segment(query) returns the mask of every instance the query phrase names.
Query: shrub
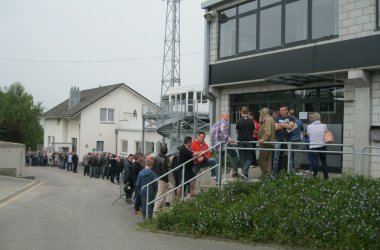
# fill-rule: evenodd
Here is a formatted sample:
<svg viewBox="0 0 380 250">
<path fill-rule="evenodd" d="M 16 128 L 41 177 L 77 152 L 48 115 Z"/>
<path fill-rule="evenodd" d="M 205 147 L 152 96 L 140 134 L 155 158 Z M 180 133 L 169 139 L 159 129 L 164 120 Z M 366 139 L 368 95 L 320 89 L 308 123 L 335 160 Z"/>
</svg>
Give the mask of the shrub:
<svg viewBox="0 0 380 250">
<path fill-rule="evenodd" d="M 250 242 L 273 243 L 295 246 L 312 247 L 336 249 L 376 249 L 380 243 L 380 184 L 378 180 L 347 176 L 327 181 L 317 178 L 304 178 L 297 176 L 285 175 L 275 179 L 269 179 L 254 183 L 235 182 L 225 186 L 223 190 L 212 189 L 207 192 L 199 194 L 196 199 L 179 202 L 170 211 L 159 213 L 155 220 L 141 224 L 143 226 L 159 230 L 171 231 L 190 234 L 197 236 L 208 236 L 225 238 Z"/>
</svg>

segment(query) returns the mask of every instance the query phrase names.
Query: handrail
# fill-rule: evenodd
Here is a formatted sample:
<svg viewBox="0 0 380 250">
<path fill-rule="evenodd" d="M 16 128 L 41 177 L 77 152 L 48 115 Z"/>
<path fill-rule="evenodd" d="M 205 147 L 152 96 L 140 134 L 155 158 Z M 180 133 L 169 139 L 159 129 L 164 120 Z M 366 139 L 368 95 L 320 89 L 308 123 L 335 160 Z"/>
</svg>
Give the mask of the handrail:
<svg viewBox="0 0 380 250">
<path fill-rule="evenodd" d="M 198 158 L 198 155 L 191 159 L 179 165 L 173 169 L 162 175 L 158 177 L 154 180 L 143 186 L 141 189 L 142 191 L 145 187 L 147 190 L 147 195 L 146 214 L 147 217 L 148 213 L 148 202 L 150 205 L 148 197 L 149 193 L 149 186 L 166 176 L 178 169 L 181 168 L 182 168 L 182 181 L 180 186 L 182 187 L 182 193 L 181 197 L 183 198 L 184 194 L 184 185 L 190 182 L 188 180 L 185 184 L 184 181 L 185 173 L 185 168 L 186 164 L 193 161 L 197 158 Z M 221 150 L 221 145 L 224 143 L 219 143 L 205 150 L 198 154 L 203 154 L 208 152 L 219 146 L 220 146 L 219 150 L 220 148 Z M 220 167 L 220 160 L 219 163 L 214 166 L 213 169 L 215 166 Z M 174 191 L 178 189 L 179 186 L 172 190 L 170 191 L 172 191 L 175 190 Z M 197 174 L 197 176 L 194 177 L 190 180 L 192 180 L 199 176 Z M 200 173 L 199 175 L 200 176 L 204 174 Z M 218 173 L 219 173 L 220 176 L 220 170 Z"/>
<path fill-rule="evenodd" d="M 287 145 L 287 149 L 263 148 L 246 148 L 232 147 L 228 147 L 228 144 L 240 142 L 238 141 L 234 141 L 230 142 L 227 142 L 225 147 L 226 153 L 228 149 L 233 150 L 252 150 L 275 151 L 279 151 L 291 153 L 292 152 L 320 152 L 320 150 L 304 149 L 300 150 L 294 149 L 290 146 L 295 145 L 306 145 L 331 146 L 335 146 L 344 148 L 344 147 L 352 149 L 352 152 L 334 151 L 323 151 L 324 153 L 337 154 L 352 154 L 353 156 L 352 167 L 352 174 L 355 174 L 355 157 L 357 153 L 356 149 L 353 145 L 345 144 L 322 144 L 314 143 L 314 144 L 302 142 L 295 142 L 287 141 L 289 142 L 269 141 L 264 142 L 261 144 L 274 144 Z M 290 171 L 290 157 L 288 157 L 287 168 L 288 174 Z M 245 141 L 243 142 L 252 143 L 258 143 L 258 141 Z M 226 165 L 227 159 L 227 152 L 225 155 L 225 165 Z M 225 167 L 225 177 L 226 175 L 226 166 Z"/>
<path fill-rule="evenodd" d="M 361 151 L 361 174 L 364 175 L 364 156 L 375 156 L 380 157 L 380 155 L 378 154 L 374 154 L 373 155 L 372 150 L 371 151 L 370 153 L 365 153 L 366 150 L 370 149 L 374 149 L 380 150 L 380 147 L 376 146 L 368 146 L 364 147 Z"/>
</svg>

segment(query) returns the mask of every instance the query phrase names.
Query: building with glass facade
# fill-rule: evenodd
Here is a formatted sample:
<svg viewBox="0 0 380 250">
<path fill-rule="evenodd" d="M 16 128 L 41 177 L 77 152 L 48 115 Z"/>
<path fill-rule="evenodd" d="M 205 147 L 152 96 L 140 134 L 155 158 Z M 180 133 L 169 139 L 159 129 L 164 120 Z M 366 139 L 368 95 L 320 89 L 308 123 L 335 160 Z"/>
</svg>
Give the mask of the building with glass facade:
<svg viewBox="0 0 380 250">
<path fill-rule="evenodd" d="M 380 146 L 380 142 L 376 135 L 380 129 L 380 0 L 217 0 L 207 0 L 202 3 L 202 7 L 205 11 L 205 75 L 204 88 L 208 96 L 215 99 L 213 113 L 214 119 L 220 111 L 228 111 L 231 116 L 232 128 L 239 118 L 241 106 L 248 106 L 257 118 L 259 109 L 265 106 L 277 112 L 280 105 L 286 105 L 291 109 L 295 109 L 297 117 L 305 118 L 306 112 L 320 112 L 323 120 L 333 132 L 337 143 L 354 145 L 358 149 L 368 146 Z M 332 171 L 351 170 L 353 161 L 351 155 L 335 156 L 327 156 Z M 380 157 L 368 157 L 365 166 L 365 174 L 380 178 Z M 360 160 L 357 156 L 356 168 L 359 173 Z"/>
</svg>

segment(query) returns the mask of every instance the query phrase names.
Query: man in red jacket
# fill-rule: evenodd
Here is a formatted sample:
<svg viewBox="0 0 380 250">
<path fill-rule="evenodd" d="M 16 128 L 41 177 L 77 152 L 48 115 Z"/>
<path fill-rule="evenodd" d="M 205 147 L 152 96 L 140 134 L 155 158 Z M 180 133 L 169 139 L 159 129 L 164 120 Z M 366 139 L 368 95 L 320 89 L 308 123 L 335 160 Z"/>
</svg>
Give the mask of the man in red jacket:
<svg viewBox="0 0 380 250">
<path fill-rule="evenodd" d="M 202 153 L 203 152 L 209 149 L 208 145 L 205 141 L 205 133 L 203 132 L 198 132 L 198 134 L 197 139 L 192 142 L 191 148 L 195 155 L 195 156 L 199 156 L 194 160 L 193 171 L 196 176 L 197 174 L 201 168 L 207 167 L 211 167 L 216 166 L 217 162 L 215 158 L 211 158 L 211 152 L 209 151 Z M 211 177 L 216 180 L 217 185 L 220 184 L 219 181 L 218 167 L 217 167 L 211 170 Z"/>
</svg>

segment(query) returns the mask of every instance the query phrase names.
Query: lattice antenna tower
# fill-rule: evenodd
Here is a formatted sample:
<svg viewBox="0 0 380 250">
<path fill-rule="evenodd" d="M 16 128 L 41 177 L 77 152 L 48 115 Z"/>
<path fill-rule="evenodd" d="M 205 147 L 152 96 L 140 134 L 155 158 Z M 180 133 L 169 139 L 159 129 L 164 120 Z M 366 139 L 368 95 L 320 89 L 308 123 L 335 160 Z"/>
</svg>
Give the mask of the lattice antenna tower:
<svg viewBox="0 0 380 250">
<path fill-rule="evenodd" d="M 161 106 L 163 106 L 163 101 L 168 101 L 167 91 L 168 93 L 169 88 L 179 86 L 181 85 L 180 72 L 180 0 L 167 0 L 166 21 L 165 33 L 163 61 L 162 70 L 161 93 Z"/>
</svg>

